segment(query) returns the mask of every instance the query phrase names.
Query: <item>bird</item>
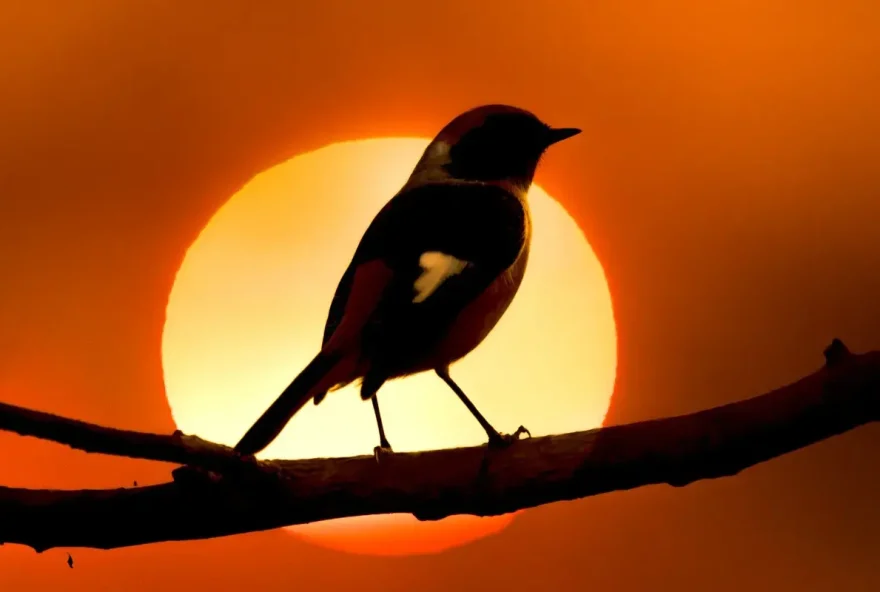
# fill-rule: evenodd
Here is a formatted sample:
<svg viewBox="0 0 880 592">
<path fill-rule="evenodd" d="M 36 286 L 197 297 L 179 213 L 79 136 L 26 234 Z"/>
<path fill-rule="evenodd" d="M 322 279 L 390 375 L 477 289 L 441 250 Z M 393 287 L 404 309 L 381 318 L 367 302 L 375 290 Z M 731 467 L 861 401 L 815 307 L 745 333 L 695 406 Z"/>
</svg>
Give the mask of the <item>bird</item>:
<svg viewBox="0 0 880 592">
<path fill-rule="evenodd" d="M 71 570 L 74 566 L 74 561 L 70 553 L 67 553 L 68 559 L 67 557 L 67 562 L 66 562 Z"/>
<path fill-rule="evenodd" d="M 522 282 L 529 255 L 532 225 L 527 195 L 542 156 L 550 146 L 582 132 L 576 127 L 552 127 L 524 108 L 502 104 L 490 104 L 471 108 L 449 121 L 429 143 L 404 184 L 378 212 L 362 236 L 331 300 L 320 350 L 247 431 L 233 450 L 246 457 L 260 452 L 276 438 L 295 414 L 311 400 L 317 405 L 332 391 L 359 382 L 361 400 L 371 399 L 380 440 L 374 455 L 394 452 L 385 434 L 377 393 L 386 381 L 431 370 L 454 392 L 486 432 L 490 448 L 504 447 L 529 431 L 522 425 L 512 434 L 502 434 L 490 424 L 450 375 L 450 366 L 474 350 L 492 331 L 512 302 Z"/>
</svg>

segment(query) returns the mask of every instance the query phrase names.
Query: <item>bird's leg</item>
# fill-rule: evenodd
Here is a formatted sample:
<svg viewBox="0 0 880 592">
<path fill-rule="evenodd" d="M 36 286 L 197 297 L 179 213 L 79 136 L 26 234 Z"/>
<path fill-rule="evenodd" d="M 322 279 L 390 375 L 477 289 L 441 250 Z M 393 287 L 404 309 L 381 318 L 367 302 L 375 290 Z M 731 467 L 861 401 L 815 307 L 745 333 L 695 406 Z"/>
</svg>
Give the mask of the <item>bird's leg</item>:
<svg viewBox="0 0 880 592">
<path fill-rule="evenodd" d="M 456 394 L 481 425 L 488 435 L 490 447 L 503 447 L 518 439 L 521 434 L 527 434 L 531 436 L 530 432 L 524 426 L 520 426 L 513 434 L 501 434 L 490 424 L 469 399 L 463 391 L 452 379 L 449 374 L 448 368 L 439 368 L 434 371 Z"/>
<path fill-rule="evenodd" d="M 379 463 L 380 455 L 393 452 L 391 446 L 386 437 L 379 407 L 377 393 L 374 393 L 371 399 L 374 411 L 378 429 L 380 441 L 380 445 L 374 448 L 374 455 Z"/>
<path fill-rule="evenodd" d="M 374 448 L 374 456 L 377 463 L 380 462 L 380 457 L 389 454 L 393 452 L 389 443 L 386 437 L 380 411 L 377 396 L 378 391 L 386 380 L 379 372 L 375 373 L 371 373 L 364 377 L 361 387 L 360 395 L 362 399 L 371 399 L 374 411 L 380 439 L 380 445 Z"/>
</svg>

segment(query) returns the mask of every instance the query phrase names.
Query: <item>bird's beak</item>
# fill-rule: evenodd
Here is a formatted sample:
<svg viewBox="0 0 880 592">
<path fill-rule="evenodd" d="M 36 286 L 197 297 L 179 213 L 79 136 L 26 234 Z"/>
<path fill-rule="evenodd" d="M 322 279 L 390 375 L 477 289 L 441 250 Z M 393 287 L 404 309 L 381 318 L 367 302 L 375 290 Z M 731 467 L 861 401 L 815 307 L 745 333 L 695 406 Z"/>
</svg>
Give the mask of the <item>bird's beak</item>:
<svg viewBox="0 0 880 592">
<path fill-rule="evenodd" d="M 582 130 L 577 128 L 553 128 L 548 131 L 547 146 L 551 145 L 581 133 Z"/>
</svg>

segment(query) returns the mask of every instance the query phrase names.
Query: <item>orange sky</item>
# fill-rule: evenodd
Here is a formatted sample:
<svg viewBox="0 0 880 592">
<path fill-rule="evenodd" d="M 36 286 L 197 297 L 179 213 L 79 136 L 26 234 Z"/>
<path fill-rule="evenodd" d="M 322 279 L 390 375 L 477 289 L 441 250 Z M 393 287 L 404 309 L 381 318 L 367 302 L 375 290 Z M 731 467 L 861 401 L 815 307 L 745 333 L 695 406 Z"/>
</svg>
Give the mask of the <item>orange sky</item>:
<svg viewBox="0 0 880 592">
<path fill-rule="evenodd" d="M 295 2 L 208 2 L 84 0 L 76 3 L 33 1 L 0 8 L 0 260 L 5 277 L 0 310 L 0 399 L 119 427 L 166 431 L 173 428 L 163 393 L 159 348 L 166 296 L 185 249 L 216 208 L 255 173 L 298 153 L 340 140 L 374 136 L 431 135 L 457 112 L 479 103 L 501 101 L 528 107 L 554 124 L 583 127 L 583 137 L 546 158 L 537 180 L 575 214 L 603 263 L 614 294 L 620 344 L 619 375 L 610 423 L 686 412 L 755 394 L 808 373 L 821 363 L 821 349 L 837 334 L 854 350 L 880 347 L 877 221 L 880 217 L 880 76 L 880 7 L 868 0 L 565 1 L 548 8 L 522 0 L 450 1 L 423 5 L 403 0 Z M 541 508 L 525 514 L 501 535 L 438 556 L 389 559 L 347 556 L 309 546 L 282 532 L 106 552 L 74 550 L 78 568 L 68 571 L 62 549 L 39 556 L 21 547 L 0 547 L 0 590 L 184 590 L 196 585 L 222 590 L 356 587 L 365 592 L 520 589 L 561 590 L 867 590 L 880 588 L 880 487 L 878 429 L 870 426 L 733 477 L 677 489 L 658 486 Z M 109 487 L 166 480 L 168 466 L 88 455 L 0 433 L 0 484 L 20 486 Z"/>
</svg>

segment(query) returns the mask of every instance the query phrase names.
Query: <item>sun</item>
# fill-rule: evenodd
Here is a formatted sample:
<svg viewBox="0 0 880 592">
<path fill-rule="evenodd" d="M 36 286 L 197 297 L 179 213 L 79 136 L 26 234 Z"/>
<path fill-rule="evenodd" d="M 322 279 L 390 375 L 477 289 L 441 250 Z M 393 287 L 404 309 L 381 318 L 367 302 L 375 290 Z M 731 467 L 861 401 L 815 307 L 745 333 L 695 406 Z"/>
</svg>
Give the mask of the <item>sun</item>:
<svg viewBox="0 0 880 592">
<path fill-rule="evenodd" d="M 419 138 L 382 138 L 339 143 L 297 156 L 256 176 L 219 209 L 187 251 L 170 293 L 162 341 L 162 361 L 168 402 L 179 430 L 232 446 L 318 350 L 330 301 L 338 282 L 368 224 L 387 200 L 400 188 L 430 140 Z M 452 367 L 452 375 L 497 430 L 510 432 L 523 423 L 534 436 L 600 427 L 608 409 L 615 380 L 617 348 L 611 297 L 602 267 L 576 223 L 558 203 L 536 184 L 529 193 L 533 219 L 533 245 L 523 285 L 508 311 L 488 338 L 472 353 Z M 436 552 L 498 532 L 511 522 L 513 515 L 485 518 L 458 516 L 422 524 L 409 514 L 341 519 L 288 528 L 292 533 L 319 545 L 350 552 L 391 555 Z M 486 434 L 447 386 L 430 372 L 386 383 L 380 392 L 385 429 L 395 452 L 484 444 Z M 361 401 L 353 385 L 329 394 L 321 406 L 307 405 L 260 458 L 304 458 L 371 454 L 378 438 L 371 405 Z"/>
</svg>

